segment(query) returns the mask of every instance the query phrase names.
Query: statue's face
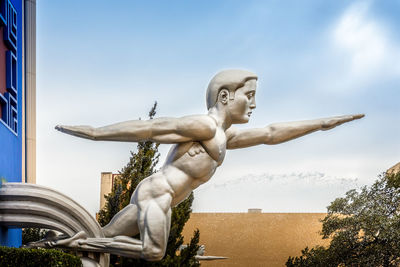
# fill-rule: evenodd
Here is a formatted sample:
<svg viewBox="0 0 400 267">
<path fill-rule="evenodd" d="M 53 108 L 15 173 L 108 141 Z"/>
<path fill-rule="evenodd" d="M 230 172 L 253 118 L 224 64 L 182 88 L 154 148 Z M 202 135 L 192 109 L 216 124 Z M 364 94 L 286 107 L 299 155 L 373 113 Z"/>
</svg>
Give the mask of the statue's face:
<svg viewBox="0 0 400 267">
<path fill-rule="evenodd" d="M 240 88 L 235 91 L 235 95 L 233 100 L 230 100 L 228 106 L 232 121 L 232 123 L 238 124 L 241 123 L 247 123 L 249 120 L 253 109 L 256 108 L 255 96 L 256 90 L 257 80 L 253 79 L 246 82 L 244 86 Z"/>
</svg>

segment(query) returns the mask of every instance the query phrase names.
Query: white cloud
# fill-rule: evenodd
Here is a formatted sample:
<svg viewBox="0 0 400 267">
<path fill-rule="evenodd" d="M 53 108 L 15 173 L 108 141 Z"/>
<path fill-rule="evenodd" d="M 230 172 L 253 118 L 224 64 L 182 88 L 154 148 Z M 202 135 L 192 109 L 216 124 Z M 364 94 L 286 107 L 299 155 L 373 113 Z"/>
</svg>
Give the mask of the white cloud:
<svg viewBox="0 0 400 267">
<path fill-rule="evenodd" d="M 251 174 L 235 178 L 228 182 L 223 182 L 204 185 L 195 191 L 195 200 L 193 208 L 195 212 L 245 212 L 249 208 L 262 208 L 264 212 L 326 212 L 326 206 L 337 197 L 343 196 L 346 191 L 358 187 L 358 180 L 353 178 L 341 178 L 324 174 L 320 172 L 304 172 L 300 173 L 280 174 L 263 173 L 259 174 Z"/>
<path fill-rule="evenodd" d="M 338 52 L 343 54 L 345 59 L 350 61 L 347 69 L 345 70 L 350 79 L 355 79 L 359 82 L 371 82 L 379 77 L 400 76 L 400 46 L 390 39 L 390 33 L 384 25 L 370 14 L 370 2 L 359 2 L 350 6 L 343 14 L 335 25 L 331 34 L 334 45 Z"/>
</svg>

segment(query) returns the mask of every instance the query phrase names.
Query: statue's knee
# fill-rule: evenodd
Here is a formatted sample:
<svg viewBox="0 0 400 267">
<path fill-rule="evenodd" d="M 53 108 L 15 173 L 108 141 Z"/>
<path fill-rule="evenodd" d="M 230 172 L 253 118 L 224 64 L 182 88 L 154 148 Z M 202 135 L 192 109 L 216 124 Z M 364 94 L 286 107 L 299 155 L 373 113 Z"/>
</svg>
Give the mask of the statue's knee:
<svg viewBox="0 0 400 267">
<path fill-rule="evenodd" d="M 143 258 L 148 261 L 160 261 L 164 256 L 165 251 L 159 248 L 154 248 L 154 247 L 152 248 L 145 248 L 142 252 L 142 258 Z"/>
</svg>

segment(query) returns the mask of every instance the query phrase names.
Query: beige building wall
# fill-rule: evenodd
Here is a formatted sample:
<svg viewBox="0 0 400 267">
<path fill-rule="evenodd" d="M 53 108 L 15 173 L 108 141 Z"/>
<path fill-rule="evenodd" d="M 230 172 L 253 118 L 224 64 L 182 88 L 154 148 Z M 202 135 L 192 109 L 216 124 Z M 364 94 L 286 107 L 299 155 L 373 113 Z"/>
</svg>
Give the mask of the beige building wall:
<svg viewBox="0 0 400 267">
<path fill-rule="evenodd" d="M 201 264 L 206 267 L 211 266 L 284 266 L 289 256 L 297 256 L 301 255 L 301 250 L 307 246 L 312 247 L 316 245 L 327 245 L 330 243 L 326 240 L 322 240 L 318 232 L 321 230 L 322 224 L 319 219 L 324 218 L 326 214 L 322 213 L 192 213 L 190 219 L 186 224 L 184 230 L 185 243 L 188 243 L 196 228 L 200 229 L 200 244 L 205 244 L 205 256 L 225 256 L 230 259 L 211 261 L 202 261 Z"/>
<path fill-rule="evenodd" d="M 399 173 L 400 171 L 400 162 L 398 163 L 392 167 L 386 172 L 390 174 Z"/>
<path fill-rule="evenodd" d="M 102 172 L 101 175 L 101 180 L 100 199 L 100 210 L 104 207 L 105 203 L 105 200 L 104 195 L 106 195 L 110 193 L 112 189 L 113 183 L 113 174 L 110 172 Z"/>
<path fill-rule="evenodd" d="M 115 180 L 120 174 L 116 174 L 111 172 L 102 172 L 101 175 L 101 179 L 100 198 L 100 209 L 102 209 L 104 207 L 105 203 L 105 198 L 104 196 L 109 194 L 112 190 L 113 185 Z"/>
</svg>

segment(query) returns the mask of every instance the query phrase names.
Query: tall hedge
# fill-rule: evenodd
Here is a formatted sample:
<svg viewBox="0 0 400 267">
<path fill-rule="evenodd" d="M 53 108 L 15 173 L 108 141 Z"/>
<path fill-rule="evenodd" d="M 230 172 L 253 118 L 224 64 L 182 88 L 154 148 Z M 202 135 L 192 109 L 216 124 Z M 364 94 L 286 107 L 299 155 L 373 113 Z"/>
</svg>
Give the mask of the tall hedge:
<svg viewBox="0 0 400 267">
<path fill-rule="evenodd" d="M 82 265 L 80 258 L 76 256 L 71 255 L 55 249 L 40 249 L 18 248 L 13 248 L 0 246 L 0 267 L 13 267 L 17 266 L 22 267 L 38 267 L 36 266 L 45 267 L 62 267 L 66 266 L 71 267 L 81 267 Z"/>
</svg>

